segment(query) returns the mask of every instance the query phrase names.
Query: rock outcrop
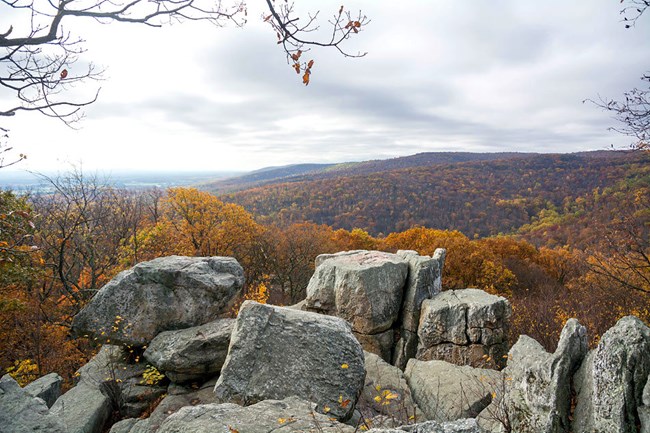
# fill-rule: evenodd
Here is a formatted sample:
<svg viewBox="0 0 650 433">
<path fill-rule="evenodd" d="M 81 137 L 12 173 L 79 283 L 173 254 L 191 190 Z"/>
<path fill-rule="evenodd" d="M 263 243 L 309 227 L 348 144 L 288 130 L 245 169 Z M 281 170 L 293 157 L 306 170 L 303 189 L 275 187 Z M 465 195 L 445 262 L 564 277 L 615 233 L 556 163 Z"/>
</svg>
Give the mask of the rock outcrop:
<svg viewBox="0 0 650 433">
<path fill-rule="evenodd" d="M 141 263 L 119 274 L 101 289 L 73 320 L 73 331 L 78 335 L 91 335 L 103 342 L 136 346 L 146 345 L 161 332 L 201 325 L 219 318 L 241 292 L 244 280 L 243 270 L 234 258 L 220 257 L 192 257 L 170 256 Z"/>
<path fill-rule="evenodd" d="M 414 399 L 428 420 L 443 422 L 475 417 L 490 404 L 495 387 L 503 382 L 502 373 L 496 370 L 475 368 L 468 366 L 459 366 L 443 361 L 421 361 L 411 358 L 404 373 Z"/>
<path fill-rule="evenodd" d="M 57 415 L 49 411 L 45 401 L 40 398 L 34 396 L 20 387 L 18 383 L 9 375 L 5 375 L 0 380 L 0 431 L 4 432 L 21 433 L 35 432 L 46 433 L 69 433 L 62 419 Z"/>
<path fill-rule="evenodd" d="M 44 400 L 48 407 L 51 407 L 61 394 L 61 388 L 62 378 L 56 373 L 50 373 L 35 380 L 24 387 L 24 390 L 28 392 L 35 397 L 38 397 Z"/>
<path fill-rule="evenodd" d="M 505 399 L 505 405 L 508 413 L 512 431 L 523 432 L 555 433 L 568 432 L 570 428 L 569 417 L 571 397 L 571 378 L 580 365 L 587 351 L 586 329 L 576 319 L 570 319 L 563 328 L 556 351 L 550 355 L 537 341 L 523 334 L 509 352 L 508 366 L 504 370 L 507 385 Z"/>
<path fill-rule="evenodd" d="M 240 309 L 232 335 L 228 354 L 215 388 L 215 394 L 220 402 L 232 402 L 247 405 L 270 399 L 282 399 L 292 396 L 314 401 L 318 412 L 344 420 L 350 417 L 363 387 L 365 374 L 363 350 L 351 331 L 349 323 L 339 318 L 291 309 L 260 304 L 247 300 Z"/>
<path fill-rule="evenodd" d="M 400 316 L 401 320 L 399 331 L 399 337 L 396 342 L 393 357 L 393 364 L 404 371 L 408 360 L 416 356 L 418 344 L 418 337 L 417 333 L 419 324 L 421 307 L 424 300 L 430 299 L 439 293 L 442 289 L 441 276 L 445 253 L 445 249 L 437 249 L 433 258 L 426 256 L 420 256 L 416 251 L 400 250 L 396 254 L 408 262 L 408 278 L 406 283 Z"/>
<path fill-rule="evenodd" d="M 166 331 L 159 334 L 152 340 L 144 353 L 146 359 L 173 382 L 184 382 L 202 379 L 206 379 L 219 373 L 227 355 L 231 334 L 234 327 L 234 319 L 221 319 L 207 324 L 176 331 Z"/>
<path fill-rule="evenodd" d="M 647 418 L 641 417 L 648 404 L 650 390 L 646 391 L 650 366 L 650 328 L 636 317 L 629 316 L 621 319 L 602 336 L 597 348 L 589 353 L 575 378 L 575 385 L 577 393 L 577 404 L 574 416 L 573 431 L 577 433 L 598 432 L 618 433 L 636 432 L 639 425 L 648 431 Z"/>
<path fill-rule="evenodd" d="M 353 433 L 355 428 L 335 421 L 329 416 L 317 413 L 314 404 L 296 397 L 290 397 L 280 401 L 276 400 L 265 400 L 250 406 L 246 407 L 228 403 L 222 404 L 211 404 L 185 407 L 167 418 L 158 429 L 158 433 L 207 433 L 220 432 L 265 433 L 271 432 L 284 433 L 294 432 L 335 433 Z"/>
<path fill-rule="evenodd" d="M 459 365 L 468 365 L 476 367 L 491 365 L 502 367 L 505 363 L 508 346 L 507 338 L 511 313 L 511 306 L 505 298 L 492 295 L 477 289 L 443 291 L 430 299 L 423 301 L 418 331 L 419 343 L 416 358 L 420 360 L 442 360 Z"/>
</svg>

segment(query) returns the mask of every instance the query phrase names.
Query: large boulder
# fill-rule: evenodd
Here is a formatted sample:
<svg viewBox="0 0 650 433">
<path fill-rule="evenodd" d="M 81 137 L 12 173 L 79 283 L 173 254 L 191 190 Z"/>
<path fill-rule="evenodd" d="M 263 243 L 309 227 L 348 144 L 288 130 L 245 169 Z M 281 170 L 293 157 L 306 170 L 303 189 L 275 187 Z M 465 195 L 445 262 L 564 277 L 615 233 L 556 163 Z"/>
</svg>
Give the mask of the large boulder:
<svg viewBox="0 0 650 433">
<path fill-rule="evenodd" d="M 644 390 L 647 386 L 648 376 L 650 372 L 650 328 L 637 318 L 632 316 L 628 316 L 619 320 L 616 325 L 603 334 L 597 347 L 587 356 L 574 380 L 577 393 L 577 403 L 574 416 L 573 431 L 577 433 L 598 432 L 636 432 L 639 423 L 647 430 L 647 417 L 642 423 L 639 419 L 644 412 L 643 407 L 647 406 L 649 396 L 644 400 Z"/>
<path fill-rule="evenodd" d="M 545 351 L 539 343 L 530 337 L 522 335 L 510 351 L 507 366 L 504 373 L 508 380 L 505 399 L 505 403 L 512 431 L 550 433 L 568 432 L 570 428 L 569 420 L 571 399 L 571 378 L 580 365 L 587 351 L 586 329 L 576 319 L 570 319 L 563 328 L 556 351 L 552 354 Z"/>
<path fill-rule="evenodd" d="M 159 370 L 163 372 L 172 382 L 186 382 L 214 376 L 220 371 L 227 355 L 231 334 L 234 327 L 234 319 L 221 319 L 207 324 L 176 331 L 166 331 L 159 334 L 152 340 L 144 353 L 144 357 Z"/>
<path fill-rule="evenodd" d="M 492 366 L 499 368 L 505 365 L 508 346 L 507 341 L 511 311 L 510 303 L 503 297 L 492 295 L 477 289 L 466 289 L 444 291 L 423 302 L 418 331 L 419 343 L 416 357 L 420 360 L 442 360 L 460 365 L 469 365 L 477 367 Z"/>
<path fill-rule="evenodd" d="M 316 410 L 342 420 L 348 419 L 351 415 L 364 384 L 364 356 L 362 348 L 352 333 L 349 324 L 340 318 L 246 301 L 240 309 L 231 338 L 229 352 L 214 390 L 219 401 L 249 405 L 267 399 L 282 399 L 292 396 L 297 396 L 317 403 Z"/>
<path fill-rule="evenodd" d="M 640 420 L 641 429 L 641 433 L 650 433 L 650 377 L 646 382 L 643 392 L 642 397 L 643 406 L 638 408 L 638 412 Z"/>
<path fill-rule="evenodd" d="M 10 433 L 31 433 L 35 432 L 48 433 L 67 433 L 68 431 L 63 421 L 58 415 L 49 412 L 48 408 L 45 402 L 40 398 L 35 397 L 25 390 L 21 388 L 17 382 L 9 375 L 5 375 L 0 380 L 0 431 Z"/>
<path fill-rule="evenodd" d="M 61 384 L 63 379 L 58 374 L 53 372 L 39 378 L 25 386 L 24 389 L 32 395 L 40 398 L 44 400 L 49 408 L 51 407 L 61 394 Z"/>
<path fill-rule="evenodd" d="M 320 433 L 355 433 L 355 428 L 338 422 L 326 415 L 315 413 L 315 404 L 295 397 L 290 397 L 280 401 L 276 400 L 266 400 L 247 407 L 242 407 L 235 404 L 211 404 L 185 407 L 167 418 L 156 432 L 161 433 L 207 433 L 220 432 L 265 433 L 273 432 L 282 433 L 297 432 L 305 433 L 309 432 Z"/>
<path fill-rule="evenodd" d="M 306 309 L 336 316 L 351 322 L 353 331 L 363 334 L 376 334 L 389 330 L 396 321 L 400 312 L 403 291 L 409 266 L 402 258 L 394 254 L 375 251 L 365 251 L 361 250 L 320 256 L 316 259 L 317 267 L 307 287 Z"/>
<path fill-rule="evenodd" d="M 181 329 L 199 325 L 215 320 L 227 310 L 237 295 L 241 293 L 244 280 L 242 268 L 234 258 L 222 257 L 192 257 L 170 256 L 141 263 L 119 274 L 101 289 L 81 312 L 73 319 L 73 331 L 78 335 L 92 335 L 100 341 L 136 346 L 146 345 L 161 331 Z"/>
<path fill-rule="evenodd" d="M 441 277 L 444 258 L 444 249 L 436 249 L 437 259 L 426 256 L 420 256 L 416 251 L 404 250 L 397 251 L 397 255 L 407 261 L 409 267 L 407 283 L 404 292 L 400 316 L 401 318 L 399 335 L 393 356 L 393 364 L 404 371 L 408 360 L 416 356 L 418 341 L 417 332 L 419 324 L 421 307 L 424 300 L 429 299 L 441 292 Z"/>
<path fill-rule="evenodd" d="M 408 363 L 404 373 L 415 400 L 419 407 L 424 413 L 427 419 L 442 422 L 475 417 L 491 403 L 494 391 L 503 381 L 502 373 L 496 370 L 475 368 L 468 366 L 459 366 L 443 361 L 421 361 L 412 358 Z"/>
<path fill-rule="evenodd" d="M 365 352 L 365 367 L 366 373 L 365 384 L 360 398 L 357 407 L 364 419 L 371 419 L 377 416 L 382 415 L 401 424 L 408 424 L 418 420 L 423 420 L 424 416 L 415 403 L 403 372 L 395 366 L 389 364 L 373 353 Z"/>
<path fill-rule="evenodd" d="M 113 406 L 110 398 L 103 394 L 98 388 L 91 386 L 84 382 L 80 382 L 60 397 L 51 408 L 51 412 L 62 419 L 69 433 L 101 433 L 111 414 Z"/>
</svg>

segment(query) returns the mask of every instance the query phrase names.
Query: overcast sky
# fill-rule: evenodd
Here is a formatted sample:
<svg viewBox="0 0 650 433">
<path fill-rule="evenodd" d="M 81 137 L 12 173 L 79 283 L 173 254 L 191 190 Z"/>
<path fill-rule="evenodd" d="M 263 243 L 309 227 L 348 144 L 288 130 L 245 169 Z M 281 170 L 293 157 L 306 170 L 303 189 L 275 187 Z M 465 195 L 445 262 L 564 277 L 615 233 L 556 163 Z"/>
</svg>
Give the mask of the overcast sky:
<svg viewBox="0 0 650 433">
<path fill-rule="evenodd" d="M 332 51 L 315 50 L 307 55 L 315 60 L 311 84 L 306 88 L 288 64 L 270 29 L 261 22 L 264 1 L 249 1 L 249 23 L 243 28 L 216 28 L 195 22 L 158 29 L 123 24 L 103 25 L 68 18 L 66 29 L 85 38 L 88 51 L 83 58 L 108 68 L 103 83 L 87 83 L 86 91 L 101 87 L 99 100 L 88 108 L 80 130 L 72 130 L 57 121 L 24 112 L 2 123 L 11 128 L 11 144 L 29 157 L 20 167 L 41 170 L 65 168 L 71 162 L 92 169 L 250 170 L 267 166 L 306 162 L 338 162 L 394 157 L 429 151 L 507 151 L 570 152 L 628 145 L 631 140 L 606 130 L 615 124 L 608 114 L 582 100 L 601 97 L 619 98 L 624 91 L 643 84 L 638 78 L 650 68 L 650 17 L 643 16 L 634 29 L 625 29 L 621 21 L 619 0 L 526 1 L 518 0 L 404 0 L 398 1 L 348 0 L 345 7 L 363 11 L 373 22 L 345 47 L 351 51 L 368 51 L 366 58 L 348 60 Z M 305 10 L 320 10 L 323 18 L 333 15 L 341 4 L 323 0 L 295 0 Z M 8 93 L 0 93 L 2 108 L 13 103 Z M 7 15 L 0 17 L 0 31 L 9 25 Z"/>
</svg>

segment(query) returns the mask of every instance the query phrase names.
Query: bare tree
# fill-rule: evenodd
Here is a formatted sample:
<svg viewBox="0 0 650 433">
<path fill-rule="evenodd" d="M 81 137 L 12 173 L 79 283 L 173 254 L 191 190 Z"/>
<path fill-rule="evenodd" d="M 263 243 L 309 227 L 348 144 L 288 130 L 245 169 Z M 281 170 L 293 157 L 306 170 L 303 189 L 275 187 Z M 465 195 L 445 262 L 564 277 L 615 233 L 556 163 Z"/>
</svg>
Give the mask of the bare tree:
<svg viewBox="0 0 650 433">
<path fill-rule="evenodd" d="M 13 116 L 20 111 L 37 111 L 47 116 L 57 118 L 70 127 L 83 116 L 82 108 L 96 101 L 99 91 L 84 99 L 79 100 L 70 97 L 70 89 L 81 82 L 100 79 L 103 71 L 91 63 L 84 67 L 72 67 L 84 51 L 84 40 L 63 27 L 69 20 L 89 19 L 102 23 L 119 22 L 141 24 L 157 27 L 173 22 L 206 21 L 219 27 L 229 23 L 239 26 L 246 24 L 247 9 L 243 0 L 232 0 L 227 6 L 220 0 L 52 0 L 46 1 L 24 0 L 0 0 L 0 14 L 16 23 L 0 31 L 0 89 L 15 95 L 15 103 L 0 109 L 0 117 Z M 300 63 L 300 56 L 307 46 L 333 47 L 346 56 L 363 56 L 347 54 L 341 47 L 341 43 L 360 30 L 368 21 L 361 13 L 355 19 L 341 7 L 332 21 L 332 37 L 323 41 L 306 39 L 304 35 L 318 30 L 318 13 L 310 14 L 303 24 L 294 13 L 293 3 L 283 2 L 277 6 L 275 0 L 266 0 L 269 11 L 265 18 L 277 32 L 278 39 L 297 72 L 303 71 L 306 77 L 303 81 L 307 84 L 313 61 Z M 4 127 L 1 131 L 5 136 L 8 132 Z"/>
<path fill-rule="evenodd" d="M 609 129 L 634 138 L 634 142 L 630 145 L 634 149 L 650 150 L 650 72 L 642 75 L 643 87 L 633 89 L 623 94 L 624 100 L 619 101 L 612 99 L 601 98 L 597 101 L 589 99 L 585 100 L 593 103 L 605 110 L 612 112 L 614 117 L 622 126 L 609 128 Z M 626 28 L 634 27 L 639 19 L 650 6 L 650 0 L 621 0 L 625 7 L 620 11 Z"/>
</svg>

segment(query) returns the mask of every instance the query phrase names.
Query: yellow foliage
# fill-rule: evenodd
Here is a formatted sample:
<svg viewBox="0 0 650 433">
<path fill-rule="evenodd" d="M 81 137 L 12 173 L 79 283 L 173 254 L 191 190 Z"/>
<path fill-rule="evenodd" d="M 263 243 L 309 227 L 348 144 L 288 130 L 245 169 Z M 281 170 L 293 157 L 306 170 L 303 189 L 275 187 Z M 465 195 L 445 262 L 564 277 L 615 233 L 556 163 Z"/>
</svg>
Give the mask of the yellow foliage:
<svg viewBox="0 0 650 433">
<path fill-rule="evenodd" d="M 38 378 L 38 365 L 34 363 L 31 359 L 24 359 L 15 361 L 14 366 L 7 368 L 6 370 L 9 375 L 17 381 L 20 386 L 24 386 Z"/>
</svg>

